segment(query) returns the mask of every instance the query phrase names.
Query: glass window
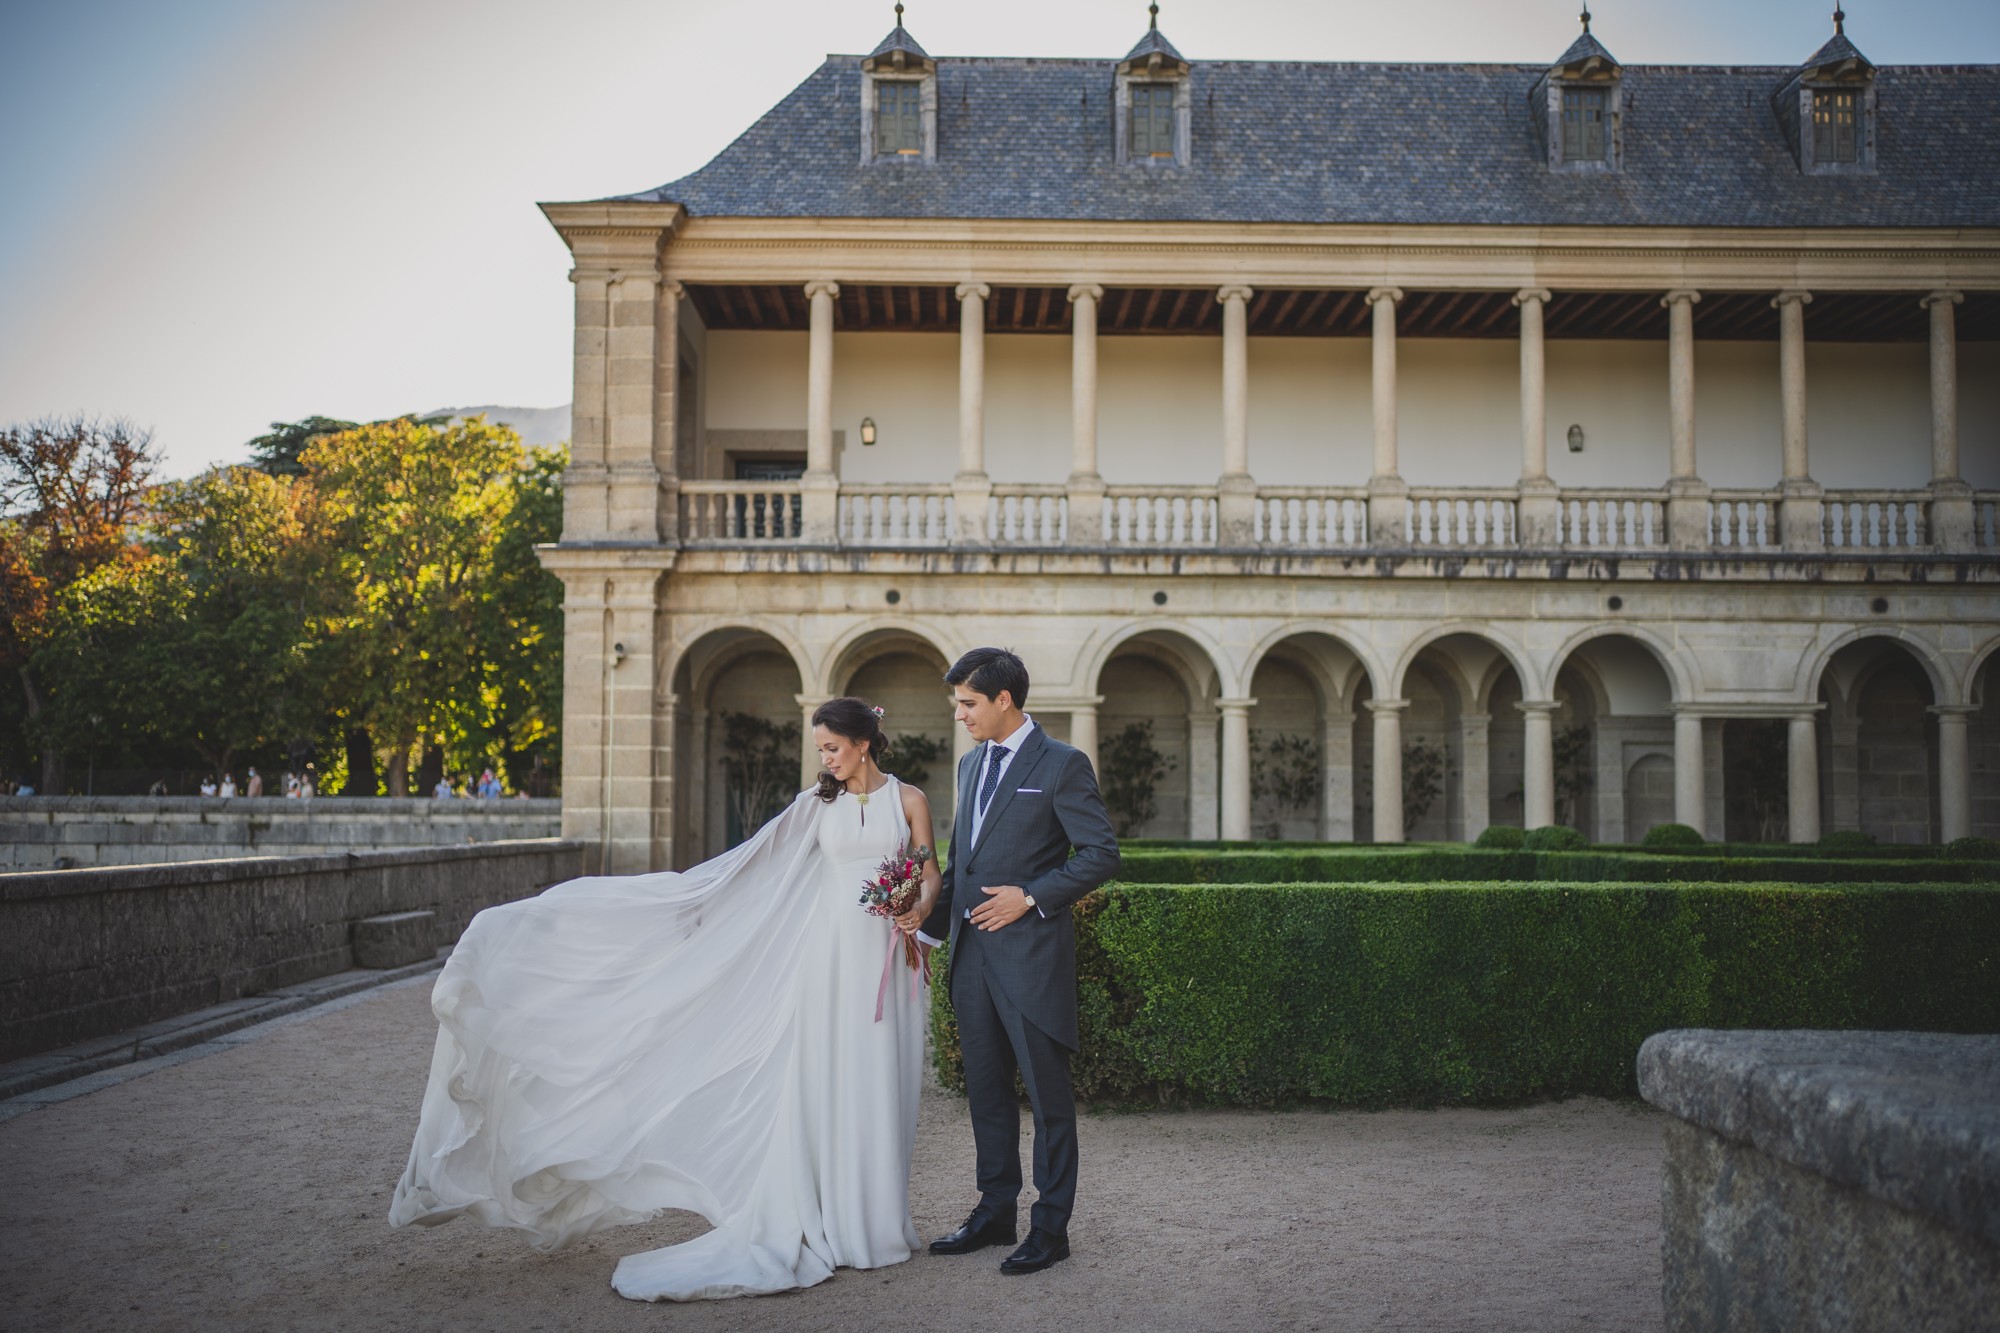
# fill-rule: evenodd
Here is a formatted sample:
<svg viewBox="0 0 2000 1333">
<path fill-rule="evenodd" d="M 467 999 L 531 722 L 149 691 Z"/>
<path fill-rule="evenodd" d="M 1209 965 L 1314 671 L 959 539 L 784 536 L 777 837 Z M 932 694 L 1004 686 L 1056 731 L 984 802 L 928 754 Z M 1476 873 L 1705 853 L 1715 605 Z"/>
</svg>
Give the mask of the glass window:
<svg viewBox="0 0 2000 1333">
<path fill-rule="evenodd" d="M 1134 83 L 1130 88 L 1131 154 L 1136 157 L 1170 158 L 1174 156 L 1174 123 L 1175 87 L 1170 84 L 1152 84 Z"/>
<path fill-rule="evenodd" d="M 877 95 L 876 122 L 877 153 L 887 155 L 920 155 L 922 151 L 921 85 L 917 82 L 904 80 L 878 80 L 875 85 Z"/>
<path fill-rule="evenodd" d="M 1815 93 L 1813 101 L 1813 159 L 1815 163 L 1833 162 L 1853 163 L 1858 161 L 1857 134 L 1858 94 L 1852 91 L 1823 91 Z"/>
<path fill-rule="evenodd" d="M 1606 92 L 1593 90 L 1567 89 L 1563 91 L 1562 157 L 1564 161 L 1603 161 L 1606 157 L 1605 116 Z"/>
</svg>

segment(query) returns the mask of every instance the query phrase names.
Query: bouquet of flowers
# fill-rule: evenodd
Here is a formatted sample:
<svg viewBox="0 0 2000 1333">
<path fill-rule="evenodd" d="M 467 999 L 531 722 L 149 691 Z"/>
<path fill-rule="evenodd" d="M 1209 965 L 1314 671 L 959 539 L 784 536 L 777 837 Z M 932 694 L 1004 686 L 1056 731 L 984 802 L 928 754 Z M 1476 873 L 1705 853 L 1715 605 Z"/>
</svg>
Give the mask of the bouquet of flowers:
<svg viewBox="0 0 2000 1333">
<path fill-rule="evenodd" d="M 885 859 L 865 881 L 859 903 L 869 914 L 891 920 L 909 911 L 921 895 L 923 870 L 933 853 L 929 847 L 918 847 L 912 851 L 900 844 L 897 851 Z M 880 1021 L 897 944 L 900 940 L 906 964 L 915 973 L 928 980 L 927 961 L 914 938 L 893 929 L 879 987 L 875 1020 Z M 912 989 L 914 994 L 919 976 L 912 976 Z"/>
</svg>

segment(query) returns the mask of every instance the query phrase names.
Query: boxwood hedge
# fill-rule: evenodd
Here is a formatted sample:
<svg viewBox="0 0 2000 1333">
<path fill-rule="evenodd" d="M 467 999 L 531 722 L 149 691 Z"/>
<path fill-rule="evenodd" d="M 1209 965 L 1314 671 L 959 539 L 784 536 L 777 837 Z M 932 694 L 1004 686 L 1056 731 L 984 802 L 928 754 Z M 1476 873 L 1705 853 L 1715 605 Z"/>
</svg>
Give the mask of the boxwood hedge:
<svg viewBox="0 0 2000 1333">
<path fill-rule="evenodd" d="M 1647 1034 L 1678 1026 L 2000 1031 L 2000 891 L 1956 885 L 1626 884 L 1523 883 L 1398 886 L 1305 883 L 1214 886 L 1117 884 L 1093 894 L 1076 908 L 1082 1044 L 1073 1068 L 1078 1095 L 1102 1103 L 1436 1105 L 1634 1092 L 1635 1051 Z M 963 1087 L 943 970 L 931 996 L 937 1070 L 948 1087 Z"/>
<path fill-rule="evenodd" d="M 1457 843 L 1395 846 L 1339 846 L 1281 845 L 1270 850 L 1122 848 L 1126 878 L 1135 882 L 1196 884 L 1351 883 L 1436 883 L 1480 880 L 1525 882 L 1744 883 L 1750 882 L 1831 883 L 2000 883 L 2000 862 L 1984 860 L 1833 858 L 1779 855 L 1731 856 L 1599 848 L 1565 851 L 1466 847 Z"/>
</svg>

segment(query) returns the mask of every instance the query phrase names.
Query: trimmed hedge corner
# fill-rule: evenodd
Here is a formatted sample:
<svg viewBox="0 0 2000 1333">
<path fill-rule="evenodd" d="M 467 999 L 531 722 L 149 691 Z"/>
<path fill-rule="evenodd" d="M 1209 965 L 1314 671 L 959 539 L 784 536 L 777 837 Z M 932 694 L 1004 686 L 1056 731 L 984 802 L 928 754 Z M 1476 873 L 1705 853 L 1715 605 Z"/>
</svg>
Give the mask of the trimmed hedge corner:
<svg viewBox="0 0 2000 1333">
<path fill-rule="evenodd" d="M 1637 1046 L 1651 1033 L 1680 1026 L 2000 1031 L 2000 891 L 1952 885 L 1503 884 L 1335 885 L 1110 885 L 1076 909 L 1082 1045 L 1073 1070 L 1078 1096 L 1097 1101 L 1273 1105 L 1306 1101 L 1362 1106 L 1490 1103 L 1583 1094 L 1632 1094 Z M 941 1081 L 963 1088 L 943 968 L 932 992 L 934 1046 Z"/>
</svg>

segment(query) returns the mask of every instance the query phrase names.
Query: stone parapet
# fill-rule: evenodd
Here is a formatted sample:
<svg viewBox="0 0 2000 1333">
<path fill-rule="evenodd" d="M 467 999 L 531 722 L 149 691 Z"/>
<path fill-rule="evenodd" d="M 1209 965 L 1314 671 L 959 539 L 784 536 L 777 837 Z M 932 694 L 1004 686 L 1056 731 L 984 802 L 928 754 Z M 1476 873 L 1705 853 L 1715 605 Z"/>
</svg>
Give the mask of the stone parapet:
<svg viewBox="0 0 2000 1333">
<path fill-rule="evenodd" d="M 0 797 L 0 871 L 179 862 L 245 856 L 300 856 L 337 851 L 444 846 L 551 837 L 560 833 L 560 800 L 457 800 L 320 798 L 304 801 L 277 798 L 123 797 Z"/>
<path fill-rule="evenodd" d="M 297 857 L 261 857 L 0 875 L 0 1061 L 110 1034 L 170 1016 L 346 970 L 355 966 L 355 922 L 394 914 L 431 913 L 424 943 L 430 949 L 456 940 L 476 911 L 530 895 L 582 871 L 581 843 L 537 838 L 466 846 Z"/>
<path fill-rule="evenodd" d="M 2000 1302 L 2000 1037 L 1918 1033 L 1669 1031 L 1653 1036 L 1641 1048 L 1637 1070 L 1642 1096 L 1680 1120 L 1669 1128 L 1663 1193 L 1665 1310 L 1669 1329 L 1802 1328 L 1987 1329 Z"/>
</svg>

